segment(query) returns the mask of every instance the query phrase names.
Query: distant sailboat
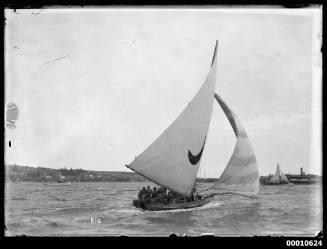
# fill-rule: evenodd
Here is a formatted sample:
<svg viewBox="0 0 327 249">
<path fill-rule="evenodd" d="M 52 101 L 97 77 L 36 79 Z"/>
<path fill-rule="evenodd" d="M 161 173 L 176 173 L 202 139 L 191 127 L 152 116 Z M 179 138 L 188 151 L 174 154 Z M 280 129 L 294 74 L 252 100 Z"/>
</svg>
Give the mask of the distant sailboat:
<svg viewBox="0 0 327 249">
<path fill-rule="evenodd" d="M 280 168 L 279 164 L 277 162 L 277 168 L 275 173 L 273 177 L 264 183 L 264 184 L 271 185 L 284 184 L 288 184 L 289 182 L 289 181 Z"/>
<path fill-rule="evenodd" d="M 217 50 L 218 42 L 217 40 L 215 48 L 210 70 L 208 76 L 198 92 L 177 118 L 146 150 L 137 157 L 130 164 L 125 166 L 155 183 L 165 187 L 187 197 L 191 195 L 194 186 L 206 140 L 213 107 L 214 95 L 223 109 L 231 124 L 237 137 L 237 143 L 232 157 L 221 177 L 215 185 L 209 189 L 214 190 L 226 188 L 230 191 L 238 190 L 257 191 L 259 176 L 254 153 L 244 130 L 234 114 L 215 92 L 217 65 Z M 134 200 L 133 204 L 137 207 L 149 210 L 162 210 L 197 207 L 208 203 L 212 198 L 212 194 L 198 200 L 190 202 L 164 205 L 160 204 L 143 204 L 140 206 L 138 200 Z"/>
</svg>

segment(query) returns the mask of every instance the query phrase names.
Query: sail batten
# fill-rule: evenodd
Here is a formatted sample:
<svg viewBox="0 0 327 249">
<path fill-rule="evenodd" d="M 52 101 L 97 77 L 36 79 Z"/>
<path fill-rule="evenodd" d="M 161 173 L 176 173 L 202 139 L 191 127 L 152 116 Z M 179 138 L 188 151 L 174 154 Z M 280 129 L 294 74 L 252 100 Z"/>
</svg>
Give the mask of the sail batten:
<svg viewBox="0 0 327 249">
<path fill-rule="evenodd" d="M 202 156 L 213 108 L 214 95 L 216 79 L 217 58 L 217 41 L 211 67 L 205 81 L 193 98 L 187 105 L 181 113 L 164 132 L 127 167 L 158 184 L 166 187 L 184 195 L 190 195 L 195 182 Z"/>
<path fill-rule="evenodd" d="M 232 155 L 228 163 L 219 179 L 214 186 L 215 189 L 226 189 L 237 192 L 244 192 L 257 194 L 259 190 L 259 174 L 255 154 L 247 135 L 243 127 L 233 111 L 226 104 L 219 95 L 215 94 L 215 98 L 221 107 L 229 121 L 234 131 L 237 141 Z"/>
</svg>

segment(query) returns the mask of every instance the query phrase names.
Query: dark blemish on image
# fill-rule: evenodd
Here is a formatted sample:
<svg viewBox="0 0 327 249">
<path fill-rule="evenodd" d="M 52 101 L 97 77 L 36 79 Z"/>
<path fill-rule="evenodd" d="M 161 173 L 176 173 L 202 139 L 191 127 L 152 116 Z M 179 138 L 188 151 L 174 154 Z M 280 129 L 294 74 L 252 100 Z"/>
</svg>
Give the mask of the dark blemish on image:
<svg viewBox="0 0 327 249">
<path fill-rule="evenodd" d="M 8 103 L 6 106 L 6 125 L 7 127 L 12 129 L 16 128 L 15 124 L 17 119 L 18 119 L 19 111 L 17 105 L 14 103 Z"/>
<path fill-rule="evenodd" d="M 11 141 L 9 141 L 9 147 L 11 147 Z"/>
<path fill-rule="evenodd" d="M 323 236 L 323 235 L 322 231 L 321 231 L 317 232 L 317 233 L 315 237 L 322 238 Z"/>
</svg>

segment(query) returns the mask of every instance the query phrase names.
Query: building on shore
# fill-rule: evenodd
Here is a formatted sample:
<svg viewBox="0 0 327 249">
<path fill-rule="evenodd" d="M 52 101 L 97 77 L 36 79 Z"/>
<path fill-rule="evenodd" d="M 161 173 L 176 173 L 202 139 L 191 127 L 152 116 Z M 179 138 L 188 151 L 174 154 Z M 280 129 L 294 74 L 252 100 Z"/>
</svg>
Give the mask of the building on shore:
<svg viewBox="0 0 327 249">
<path fill-rule="evenodd" d="M 302 166 L 300 169 L 300 175 L 286 174 L 286 175 L 291 183 L 296 184 L 315 184 L 320 182 L 320 178 L 318 176 L 311 174 L 307 174 L 304 172 Z"/>
</svg>

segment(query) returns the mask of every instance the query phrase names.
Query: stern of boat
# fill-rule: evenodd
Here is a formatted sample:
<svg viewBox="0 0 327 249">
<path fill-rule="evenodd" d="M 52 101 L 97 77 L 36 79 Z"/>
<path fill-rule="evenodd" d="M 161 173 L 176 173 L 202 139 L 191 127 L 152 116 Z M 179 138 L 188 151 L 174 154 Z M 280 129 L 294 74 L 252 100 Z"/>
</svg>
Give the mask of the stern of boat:
<svg viewBox="0 0 327 249">
<path fill-rule="evenodd" d="M 144 204 L 143 201 L 137 200 L 138 199 L 134 200 L 133 201 L 133 206 L 137 208 L 142 208 L 143 209 L 144 208 Z"/>
</svg>

